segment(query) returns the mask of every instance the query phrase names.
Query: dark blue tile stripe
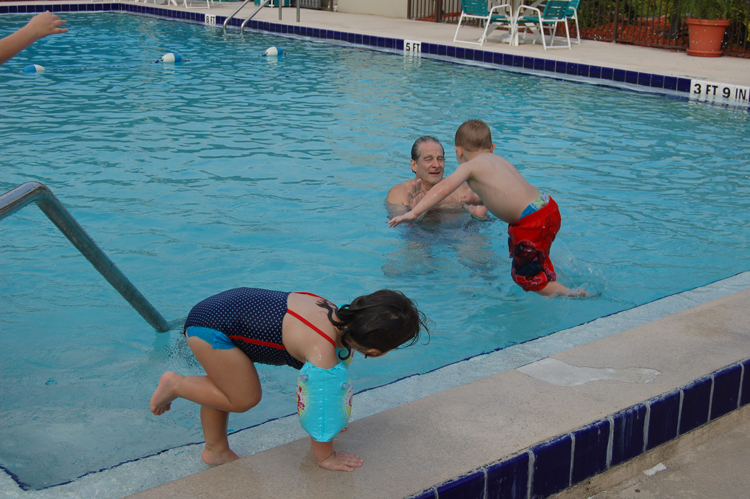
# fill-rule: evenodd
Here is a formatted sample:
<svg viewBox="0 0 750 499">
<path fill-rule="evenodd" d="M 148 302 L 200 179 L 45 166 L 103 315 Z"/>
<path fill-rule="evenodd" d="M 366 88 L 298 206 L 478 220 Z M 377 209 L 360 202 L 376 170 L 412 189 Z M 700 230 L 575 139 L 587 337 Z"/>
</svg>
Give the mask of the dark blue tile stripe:
<svg viewBox="0 0 750 499">
<path fill-rule="evenodd" d="M 750 380 L 750 358 L 722 369 L 675 390 L 631 407 L 565 435 L 561 435 L 533 447 L 523 453 L 485 467 L 422 492 L 413 498 L 477 497 L 518 499 L 545 498 L 639 455 L 688 431 L 741 407 L 749 402 Z"/>
</svg>

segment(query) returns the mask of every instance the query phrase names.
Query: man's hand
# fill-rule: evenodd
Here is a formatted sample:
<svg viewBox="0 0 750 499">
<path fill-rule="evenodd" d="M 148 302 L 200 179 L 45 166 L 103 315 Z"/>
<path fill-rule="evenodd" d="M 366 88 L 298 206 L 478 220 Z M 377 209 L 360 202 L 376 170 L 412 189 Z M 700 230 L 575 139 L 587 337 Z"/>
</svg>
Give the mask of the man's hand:
<svg viewBox="0 0 750 499">
<path fill-rule="evenodd" d="M 466 204 L 473 205 L 483 205 L 482 199 L 475 193 L 470 189 L 468 189 L 468 192 L 461 196 L 459 201 Z"/>
<path fill-rule="evenodd" d="M 410 209 L 413 209 L 425 195 L 422 189 L 422 183 L 421 179 L 415 179 L 410 186 L 409 190 L 407 193 L 407 203 Z"/>
<path fill-rule="evenodd" d="M 483 220 L 487 218 L 488 209 L 484 206 L 479 206 L 471 204 L 465 204 L 466 209 L 467 209 L 472 217 Z"/>
<path fill-rule="evenodd" d="M 318 463 L 320 467 L 333 471 L 344 471 L 353 472 L 355 467 L 362 467 L 363 461 L 359 456 L 335 450 L 328 458 L 323 461 L 319 461 Z"/>
</svg>

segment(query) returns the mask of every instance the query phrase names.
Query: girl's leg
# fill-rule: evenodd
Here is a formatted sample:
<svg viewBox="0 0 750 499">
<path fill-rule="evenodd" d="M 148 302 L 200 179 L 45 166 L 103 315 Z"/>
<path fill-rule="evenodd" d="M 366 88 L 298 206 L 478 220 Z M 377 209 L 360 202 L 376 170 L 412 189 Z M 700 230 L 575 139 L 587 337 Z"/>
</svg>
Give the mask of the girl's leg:
<svg viewBox="0 0 750 499">
<path fill-rule="evenodd" d="M 204 406 L 227 412 L 244 412 L 255 406 L 260 401 L 262 393 L 259 379 L 252 361 L 238 348 L 214 350 L 210 344 L 197 337 L 189 337 L 187 341 L 191 350 L 206 372 L 207 376 L 181 376 L 172 372 L 164 372 L 158 386 L 151 399 L 151 411 L 158 415 L 166 411 L 176 398 L 183 398 Z"/>
<path fill-rule="evenodd" d="M 226 431 L 229 412 L 245 412 L 259 403 L 262 393 L 259 379 L 253 363 L 239 348 L 223 349 L 213 349 L 209 343 L 198 337 L 189 337 L 187 341 L 191 350 L 206 372 L 207 376 L 181 376 L 171 372 L 164 373 L 151 400 L 151 409 L 154 414 L 158 415 L 168 410 L 175 398 L 182 398 L 201 404 L 201 418 L 206 446 L 201 458 L 208 464 L 220 464 L 239 458 L 229 447 Z"/>
<path fill-rule="evenodd" d="M 206 444 L 201 456 L 202 460 L 207 464 L 212 465 L 218 465 L 239 459 L 239 456 L 230 449 L 227 435 L 228 421 L 229 413 L 204 406 L 202 406 L 200 414 L 204 437 Z"/>
</svg>

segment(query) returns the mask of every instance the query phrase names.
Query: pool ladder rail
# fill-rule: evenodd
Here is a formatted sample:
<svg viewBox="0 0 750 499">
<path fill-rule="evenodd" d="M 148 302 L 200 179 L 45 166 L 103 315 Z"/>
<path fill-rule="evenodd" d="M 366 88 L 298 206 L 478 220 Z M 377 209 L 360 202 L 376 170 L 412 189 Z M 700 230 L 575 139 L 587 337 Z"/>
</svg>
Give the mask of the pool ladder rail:
<svg viewBox="0 0 750 499">
<path fill-rule="evenodd" d="M 30 203 L 36 203 L 39 208 L 97 270 L 156 331 L 161 333 L 176 329 L 184 323 L 184 318 L 168 322 L 163 317 L 137 289 L 97 245 L 54 195 L 45 185 L 35 182 L 27 182 L 0 196 L 0 221 L 18 211 Z"/>
<path fill-rule="evenodd" d="M 249 17 L 245 19 L 240 28 L 240 32 L 242 33 L 247 23 L 264 7 L 272 0 L 262 0 L 256 9 L 251 13 Z M 223 27 L 226 31 L 226 28 L 231 19 L 234 18 L 237 13 L 249 3 L 254 0 L 245 0 L 232 14 L 227 17 L 223 24 Z M 282 10 L 283 0 L 276 0 L 278 3 L 278 19 L 282 21 Z M 296 22 L 300 22 L 300 1 L 296 1 Z"/>
</svg>

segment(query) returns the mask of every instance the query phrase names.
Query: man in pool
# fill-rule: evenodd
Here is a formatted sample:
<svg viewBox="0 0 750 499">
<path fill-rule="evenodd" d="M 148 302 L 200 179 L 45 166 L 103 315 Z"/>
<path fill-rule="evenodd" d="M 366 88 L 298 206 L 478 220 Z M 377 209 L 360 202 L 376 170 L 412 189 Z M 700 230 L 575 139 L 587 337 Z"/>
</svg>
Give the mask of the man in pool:
<svg viewBox="0 0 750 499">
<path fill-rule="evenodd" d="M 461 198 L 462 202 L 487 207 L 493 215 L 508 223 L 509 253 L 513 261 L 511 272 L 513 280 L 526 291 L 533 291 L 545 296 L 587 296 L 583 289 L 572 290 L 558 282 L 554 267 L 549 257 L 550 248 L 560 228 L 561 218 L 557 204 L 551 197 L 528 183 L 513 165 L 505 159 L 494 154 L 495 148 L 488 125 L 480 120 L 469 120 L 458 128 L 455 138 L 455 148 L 459 166 L 454 173 L 441 182 L 406 213 L 392 218 L 389 222 L 390 228 L 406 221 L 410 226 L 427 211 L 449 197 L 467 182 L 470 188 Z"/>
<path fill-rule="evenodd" d="M 389 205 L 401 208 L 397 214 L 405 213 L 402 207 L 406 207 L 406 211 L 413 209 L 430 190 L 443 179 L 445 166 L 443 145 L 435 138 L 430 136 L 424 136 L 417 139 L 413 145 L 411 152 L 411 167 L 417 178 L 405 181 L 392 187 L 388 193 L 386 200 Z M 465 183 L 438 204 L 437 208 L 463 207 L 475 218 L 483 219 L 487 218 L 487 207 L 480 205 L 472 205 L 461 202 L 460 198 L 470 192 L 469 186 Z"/>
</svg>

